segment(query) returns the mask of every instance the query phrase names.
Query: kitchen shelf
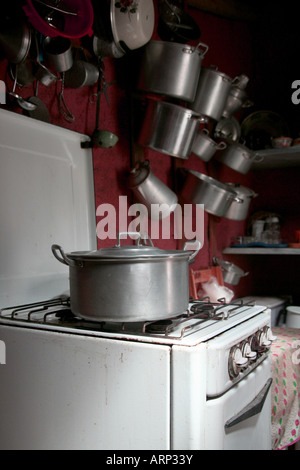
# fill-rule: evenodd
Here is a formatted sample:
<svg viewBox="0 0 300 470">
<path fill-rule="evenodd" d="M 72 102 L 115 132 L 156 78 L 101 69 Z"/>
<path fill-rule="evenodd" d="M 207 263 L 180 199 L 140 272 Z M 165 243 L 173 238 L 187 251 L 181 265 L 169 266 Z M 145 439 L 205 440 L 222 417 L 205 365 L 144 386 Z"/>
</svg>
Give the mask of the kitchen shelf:
<svg viewBox="0 0 300 470">
<path fill-rule="evenodd" d="M 254 162 L 252 166 L 252 170 L 261 170 L 277 168 L 292 167 L 300 166 L 300 146 L 294 146 L 281 149 L 270 149 L 260 150 L 256 151 L 257 155 L 264 158 L 261 162 Z"/>
<path fill-rule="evenodd" d="M 290 247 L 283 248 L 279 248 L 257 247 L 231 247 L 233 248 L 229 247 L 222 250 L 224 254 L 251 255 L 300 255 L 300 248 L 288 248 Z"/>
</svg>

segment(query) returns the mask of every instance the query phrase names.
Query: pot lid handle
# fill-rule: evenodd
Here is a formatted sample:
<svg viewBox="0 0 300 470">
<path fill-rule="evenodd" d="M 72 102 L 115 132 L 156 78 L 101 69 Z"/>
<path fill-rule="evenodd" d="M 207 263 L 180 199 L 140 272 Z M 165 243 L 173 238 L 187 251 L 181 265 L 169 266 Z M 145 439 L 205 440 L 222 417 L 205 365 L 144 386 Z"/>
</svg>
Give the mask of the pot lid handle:
<svg viewBox="0 0 300 470">
<path fill-rule="evenodd" d="M 142 234 L 138 232 L 119 232 L 117 238 L 117 245 L 114 246 L 119 247 L 121 246 L 121 237 L 127 235 L 125 236 L 135 237 L 137 240 L 137 246 L 141 246 L 141 240 L 143 240 L 143 245 L 148 245 L 145 242 L 146 239 L 152 247 L 154 246 L 153 243 L 148 234 L 142 236 Z"/>
</svg>

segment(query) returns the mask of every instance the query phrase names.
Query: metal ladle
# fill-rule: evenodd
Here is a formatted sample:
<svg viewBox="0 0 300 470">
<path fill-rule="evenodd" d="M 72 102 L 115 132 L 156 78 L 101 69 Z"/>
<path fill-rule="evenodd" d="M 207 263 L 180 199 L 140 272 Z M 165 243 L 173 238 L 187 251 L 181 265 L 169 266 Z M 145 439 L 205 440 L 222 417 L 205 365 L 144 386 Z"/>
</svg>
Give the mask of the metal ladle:
<svg viewBox="0 0 300 470">
<path fill-rule="evenodd" d="M 37 105 L 26 100 L 18 94 L 16 93 L 15 92 L 16 87 L 17 83 L 17 76 L 18 64 L 16 64 L 15 76 L 14 81 L 13 88 L 11 92 L 9 92 L 9 95 L 13 97 L 16 100 L 20 107 L 28 111 L 31 111 L 36 109 Z"/>
<path fill-rule="evenodd" d="M 118 141 L 118 137 L 111 132 L 107 130 L 99 129 L 99 125 L 100 103 L 101 95 L 102 91 L 106 89 L 104 73 L 103 72 L 103 67 L 100 60 L 99 67 L 99 74 L 97 90 L 97 95 L 96 118 L 96 127 L 92 135 L 92 143 L 96 146 L 103 148 L 110 148 L 114 146 Z M 104 87 L 102 85 L 104 81 Z"/>
</svg>

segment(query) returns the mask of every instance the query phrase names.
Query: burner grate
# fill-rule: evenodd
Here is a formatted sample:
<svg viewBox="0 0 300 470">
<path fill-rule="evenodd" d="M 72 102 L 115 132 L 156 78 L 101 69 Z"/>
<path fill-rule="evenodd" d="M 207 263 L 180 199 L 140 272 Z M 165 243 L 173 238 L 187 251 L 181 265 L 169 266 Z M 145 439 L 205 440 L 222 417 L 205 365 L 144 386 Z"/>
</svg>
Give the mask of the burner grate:
<svg viewBox="0 0 300 470">
<path fill-rule="evenodd" d="M 157 321 L 157 320 L 141 322 L 92 322 L 78 317 L 73 314 L 70 305 L 70 297 L 61 297 L 55 299 L 10 307 L 0 309 L 0 318 L 32 323 L 52 325 L 62 325 L 78 329 L 85 329 L 96 330 L 110 333 L 114 332 L 118 332 L 122 334 L 128 334 L 165 337 L 169 339 L 181 339 L 199 329 L 210 325 L 215 322 L 226 321 L 235 311 L 237 314 L 242 307 L 251 307 L 254 305 L 249 302 L 244 304 L 244 300 L 228 303 L 223 298 L 213 304 L 208 297 L 198 299 L 190 299 L 189 309 L 178 316 Z"/>
</svg>

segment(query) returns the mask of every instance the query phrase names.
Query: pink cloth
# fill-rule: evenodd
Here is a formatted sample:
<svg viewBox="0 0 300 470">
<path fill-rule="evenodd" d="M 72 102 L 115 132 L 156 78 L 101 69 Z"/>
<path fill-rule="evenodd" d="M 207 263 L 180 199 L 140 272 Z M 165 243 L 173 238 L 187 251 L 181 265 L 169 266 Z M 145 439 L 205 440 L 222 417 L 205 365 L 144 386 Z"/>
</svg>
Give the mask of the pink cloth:
<svg viewBox="0 0 300 470">
<path fill-rule="evenodd" d="M 272 327 L 273 334 L 278 337 L 273 343 L 271 349 L 271 362 L 273 382 L 272 387 L 272 450 L 279 450 L 291 445 L 300 439 L 300 329 Z"/>
</svg>

